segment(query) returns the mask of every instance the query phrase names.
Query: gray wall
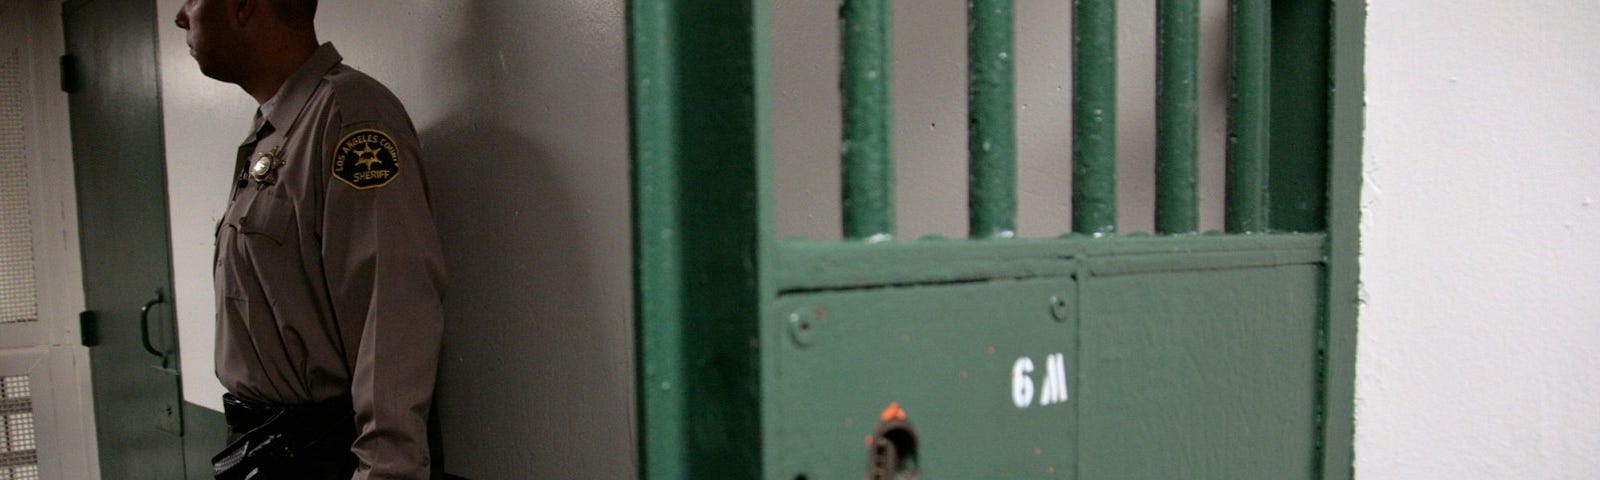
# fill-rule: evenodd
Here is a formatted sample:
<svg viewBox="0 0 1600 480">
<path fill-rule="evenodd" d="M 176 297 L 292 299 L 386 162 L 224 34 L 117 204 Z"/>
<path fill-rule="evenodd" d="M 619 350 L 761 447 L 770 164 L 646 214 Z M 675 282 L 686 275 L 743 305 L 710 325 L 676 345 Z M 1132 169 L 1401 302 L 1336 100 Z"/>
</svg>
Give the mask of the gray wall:
<svg viewBox="0 0 1600 480">
<path fill-rule="evenodd" d="M 408 106 L 422 139 L 451 278 L 438 406 L 447 472 L 471 478 L 628 478 L 634 475 L 630 244 L 623 1 L 619 0 L 514 2 L 421 0 L 400 2 L 323 2 L 317 25 L 324 40 L 335 42 L 350 64 L 385 82 Z M 169 25 L 161 35 L 163 84 L 186 400 L 216 409 L 221 391 L 211 373 L 213 322 L 210 283 L 211 229 L 224 204 L 233 148 L 244 134 L 255 105 L 238 89 L 203 78 L 188 56 L 181 32 Z M 176 12 L 180 0 L 159 1 L 164 16 Z"/>
</svg>

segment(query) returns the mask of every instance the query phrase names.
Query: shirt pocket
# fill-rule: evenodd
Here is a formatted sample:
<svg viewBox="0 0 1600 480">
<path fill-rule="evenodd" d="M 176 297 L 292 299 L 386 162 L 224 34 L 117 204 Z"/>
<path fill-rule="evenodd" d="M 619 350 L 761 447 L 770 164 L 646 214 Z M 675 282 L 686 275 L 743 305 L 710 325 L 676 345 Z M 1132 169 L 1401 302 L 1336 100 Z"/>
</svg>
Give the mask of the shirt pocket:
<svg viewBox="0 0 1600 480">
<path fill-rule="evenodd" d="M 236 225 L 248 248 L 254 249 L 263 247 L 270 248 L 294 247 L 294 222 L 296 217 L 293 203 L 277 188 L 266 188 L 254 195 L 244 213 L 238 218 Z"/>
</svg>

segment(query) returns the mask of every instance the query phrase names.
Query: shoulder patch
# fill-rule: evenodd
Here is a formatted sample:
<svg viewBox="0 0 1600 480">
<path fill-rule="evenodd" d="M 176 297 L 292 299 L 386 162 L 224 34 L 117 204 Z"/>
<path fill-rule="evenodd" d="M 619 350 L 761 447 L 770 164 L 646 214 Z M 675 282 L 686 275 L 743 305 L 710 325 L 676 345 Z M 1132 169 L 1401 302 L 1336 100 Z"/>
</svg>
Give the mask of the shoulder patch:
<svg viewBox="0 0 1600 480">
<path fill-rule="evenodd" d="M 362 190 L 382 187 L 390 183 L 400 172 L 400 156 L 398 148 L 387 133 L 374 129 L 364 129 L 351 132 L 342 137 L 335 150 L 332 171 L 333 175 L 355 189 Z"/>
</svg>

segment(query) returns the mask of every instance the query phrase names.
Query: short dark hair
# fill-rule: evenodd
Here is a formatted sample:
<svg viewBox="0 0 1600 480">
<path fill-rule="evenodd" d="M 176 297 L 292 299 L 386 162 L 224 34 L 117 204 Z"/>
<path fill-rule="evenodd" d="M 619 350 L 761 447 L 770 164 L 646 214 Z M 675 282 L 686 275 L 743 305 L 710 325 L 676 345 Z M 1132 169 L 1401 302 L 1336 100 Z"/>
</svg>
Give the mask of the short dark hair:
<svg viewBox="0 0 1600 480">
<path fill-rule="evenodd" d="M 281 20 L 292 25 L 310 27 L 314 24 L 314 19 L 318 3 L 318 0 L 269 0 L 268 3 Z"/>
</svg>

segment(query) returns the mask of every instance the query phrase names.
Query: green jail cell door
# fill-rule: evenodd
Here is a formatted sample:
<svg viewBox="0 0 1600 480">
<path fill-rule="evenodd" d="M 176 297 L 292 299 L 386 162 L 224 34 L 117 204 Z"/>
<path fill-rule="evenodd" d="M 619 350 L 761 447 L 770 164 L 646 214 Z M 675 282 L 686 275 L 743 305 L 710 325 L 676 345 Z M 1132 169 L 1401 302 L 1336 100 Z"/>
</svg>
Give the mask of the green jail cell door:
<svg viewBox="0 0 1600 480">
<path fill-rule="evenodd" d="M 90 347 L 91 372 L 101 476 L 107 479 L 171 480 L 184 478 L 180 389 L 173 318 L 167 199 L 156 66 L 154 2 L 91 0 L 66 2 L 63 9 L 67 56 L 63 58 L 63 86 L 68 92 L 86 308 L 83 319 L 85 345 Z"/>
<path fill-rule="evenodd" d="M 1317 235 L 1283 234 L 1245 238 L 1152 238 L 878 244 L 787 243 L 777 246 L 778 296 L 763 338 L 764 478 L 859 478 L 876 464 L 905 474 L 870 478 L 1003 478 L 1305 478 L 1316 465 L 1323 240 Z"/>
<path fill-rule="evenodd" d="M 1239 0 L 1234 3 L 1226 232 L 1199 233 L 1194 185 L 1196 92 L 1161 90 L 1155 234 L 1117 233 L 1115 125 L 1115 1 L 1071 1 L 1073 20 L 1072 232 L 1049 238 L 1015 238 L 1016 180 L 1011 1 L 969 1 L 969 239 L 904 240 L 896 237 L 889 141 L 889 1 L 845 0 L 840 8 L 842 241 L 780 240 L 773 234 L 773 172 L 770 63 L 769 3 L 758 0 L 717 5 L 687 1 L 633 2 L 630 14 L 635 188 L 641 476 L 649 479 L 750 478 L 777 480 L 952 478 L 1217 479 L 1350 478 L 1359 127 L 1361 2 Z M 1174 1 L 1160 9 L 1163 83 L 1194 85 L 1196 48 L 1165 48 L 1195 34 L 1196 2 Z"/>
</svg>

